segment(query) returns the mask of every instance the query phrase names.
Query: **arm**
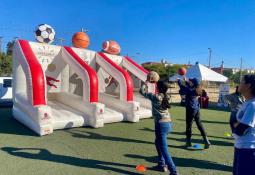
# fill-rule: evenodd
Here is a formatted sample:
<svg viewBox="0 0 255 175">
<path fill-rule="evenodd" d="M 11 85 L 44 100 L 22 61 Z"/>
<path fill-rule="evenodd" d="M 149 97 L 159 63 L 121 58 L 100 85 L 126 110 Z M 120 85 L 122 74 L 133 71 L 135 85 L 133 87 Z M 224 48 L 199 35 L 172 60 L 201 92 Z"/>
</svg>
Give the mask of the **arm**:
<svg viewBox="0 0 255 175">
<path fill-rule="evenodd" d="M 177 79 L 178 81 L 177 82 L 180 88 L 185 88 L 187 84 L 186 80 Z"/>
<path fill-rule="evenodd" d="M 231 94 L 226 94 L 228 95 L 224 95 L 223 97 L 226 102 L 229 103 L 233 101 L 233 95 Z"/>
<path fill-rule="evenodd" d="M 184 81 L 179 79 L 178 80 L 177 82 L 180 89 L 179 91 L 180 95 L 186 95 L 188 88 L 188 84 L 185 79 Z"/>
<path fill-rule="evenodd" d="M 179 88 L 182 84 L 182 82 L 178 77 L 177 82 L 179 86 Z"/>
<path fill-rule="evenodd" d="M 148 88 L 146 84 L 143 84 L 140 89 L 140 91 L 139 91 L 141 95 L 142 95 L 146 98 L 152 100 L 157 97 L 153 94 L 152 93 L 148 93 Z"/>
<path fill-rule="evenodd" d="M 245 135 L 245 134 L 247 130 L 250 126 L 247 125 L 242 123 L 237 122 L 237 123 L 234 124 L 234 133 L 238 135 L 238 136 L 242 136 Z"/>
</svg>

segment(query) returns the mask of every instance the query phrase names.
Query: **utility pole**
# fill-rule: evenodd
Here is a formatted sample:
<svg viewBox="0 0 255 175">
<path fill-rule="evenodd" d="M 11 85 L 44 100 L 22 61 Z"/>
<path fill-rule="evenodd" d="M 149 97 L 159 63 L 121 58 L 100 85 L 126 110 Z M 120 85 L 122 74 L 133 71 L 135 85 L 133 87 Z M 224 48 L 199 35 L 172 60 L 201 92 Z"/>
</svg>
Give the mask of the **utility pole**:
<svg viewBox="0 0 255 175">
<path fill-rule="evenodd" d="M 2 54 L 2 38 L 4 37 L 0 36 L 0 54 Z"/>
<path fill-rule="evenodd" d="M 241 84 L 242 76 L 242 68 L 243 60 L 241 56 L 241 58 L 240 62 L 241 60 L 240 65 L 240 82 Z"/>
<path fill-rule="evenodd" d="M 221 74 L 223 74 L 224 70 L 224 61 L 222 60 L 220 71 Z"/>
<path fill-rule="evenodd" d="M 212 49 L 210 48 L 208 48 L 209 52 L 209 63 L 208 68 L 211 69 L 211 63 Z"/>
</svg>

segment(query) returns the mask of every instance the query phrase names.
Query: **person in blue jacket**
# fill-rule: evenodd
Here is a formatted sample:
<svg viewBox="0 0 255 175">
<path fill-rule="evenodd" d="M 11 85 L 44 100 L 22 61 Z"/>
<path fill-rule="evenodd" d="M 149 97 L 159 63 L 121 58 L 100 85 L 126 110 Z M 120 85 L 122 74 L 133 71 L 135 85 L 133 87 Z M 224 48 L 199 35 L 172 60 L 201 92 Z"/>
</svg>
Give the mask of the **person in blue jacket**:
<svg viewBox="0 0 255 175">
<path fill-rule="evenodd" d="M 194 119 L 195 121 L 197 126 L 203 138 L 204 142 L 204 149 L 208 149 L 211 144 L 208 139 L 207 135 L 200 119 L 200 105 L 198 100 L 198 96 L 201 95 L 202 91 L 202 90 L 200 87 L 200 81 L 196 78 L 194 78 L 187 80 L 186 79 L 182 80 L 186 82 L 182 82 L 179 78 L 178 80 L 178 84 L 182 84 L 185 93 L 186 107 L 186 147 L 190 147 L 192 146 L 191 142 L 192 130 L 192 124 Z"/>
</svg>

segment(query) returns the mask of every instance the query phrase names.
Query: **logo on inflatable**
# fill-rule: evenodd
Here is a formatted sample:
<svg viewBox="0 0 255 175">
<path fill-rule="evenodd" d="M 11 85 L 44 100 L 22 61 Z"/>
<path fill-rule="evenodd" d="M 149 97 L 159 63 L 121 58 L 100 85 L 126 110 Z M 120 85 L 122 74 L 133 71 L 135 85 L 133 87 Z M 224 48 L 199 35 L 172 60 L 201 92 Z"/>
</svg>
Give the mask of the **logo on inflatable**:
<svg viewBox="0 0 255 175">
<path fill-rule="evenodd" d="M 54 57 L 57 53 L 55 52 L 58 52 L 53 49 L 49 49 L 51 48 L 47 46 L 41 46 L 37 48 L 39 49 L 38 50 L 37 55 L 39 60 L 40 58 L 42 63 L 47 62 L 47 63 L 51 62 Z"/>
<path fill-rule="evenodd" d="M 44 113 L 44 115 L 42 119 L 43 120 L 48 120 L 50 118 L 48 114 L 49 113 Z"/>
<path fill-rule="evenodd" d="M 57 86 L 53 83 L 57 82 L 60 82 L 60 80 L 58 80 L 52 77 L 46 76 L 46 80 L 47 84 L 48 85 L 52 87 L 57 88 Z"/>
</svg>

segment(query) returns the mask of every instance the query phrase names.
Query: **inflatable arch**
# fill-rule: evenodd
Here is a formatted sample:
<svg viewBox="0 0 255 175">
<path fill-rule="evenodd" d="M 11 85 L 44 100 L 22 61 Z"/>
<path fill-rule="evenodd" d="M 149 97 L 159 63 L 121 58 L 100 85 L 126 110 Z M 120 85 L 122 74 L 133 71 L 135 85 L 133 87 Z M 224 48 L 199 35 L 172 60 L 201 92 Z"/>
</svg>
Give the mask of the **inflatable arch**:
<svg viewBox="0 0 255 175">
<path fill-rule="evenodd" d="M 131 101 L 134 100 L 140 103 L 140 107 L 136 114 L 140 118 L 148 118 L 152 116 L 151 109 L 151 102 L 148 100 L 140 96 L 139 93 L 133 93 L 133 82 L 135 83 L 138 90 L 141 85 L 141 81 L 145 82 L 147 78 L 147 75 L 149 72 L 128 57 L 113 55 L 105 53 L 100 52 L 95 54 L 96 56 L 94 62 L 91 66 L 96 70 L 99 80 L 99 101 L 104 104 L 108 107 L 112 108 L 125 114 L 128 106 L 127 101 Z M 72 48 L 83 61 L 87 62 L 88 55 L 87 57 L 85 53 L 89 50 L 83 49 Z M 155 92 L 155 85 L 149 83 L 149 92 Z"/>
<path fill-rule="evenodd" d="M 18 40 L 15 44 L 13 59 L 13 117 L 40 135 L 44 135 L 52 133 L 54 129 L 59 129 L 82 126 L 103 127 L 105 123 L 124 121 L 138 122 L 140 118 L 146 118 L 151 117 L 151 111 L 150 106 L 134 101 L 133 81 L 129 73 L 131 73 L 140 81 L 145 81 L 148 73 L 147 71 L 127 57 L 116 56 L 103 53 L 98 53 L 90 50 L 36 43 L 23 40 Z M 113 93 L 108 93 L 112 80 L 116 82 L 117 95 Z M 154 84 L 149 84 L 149 90 L 154 91 Z M 108 76 L 107 82 L 104 77 Z"/>
</svg>

